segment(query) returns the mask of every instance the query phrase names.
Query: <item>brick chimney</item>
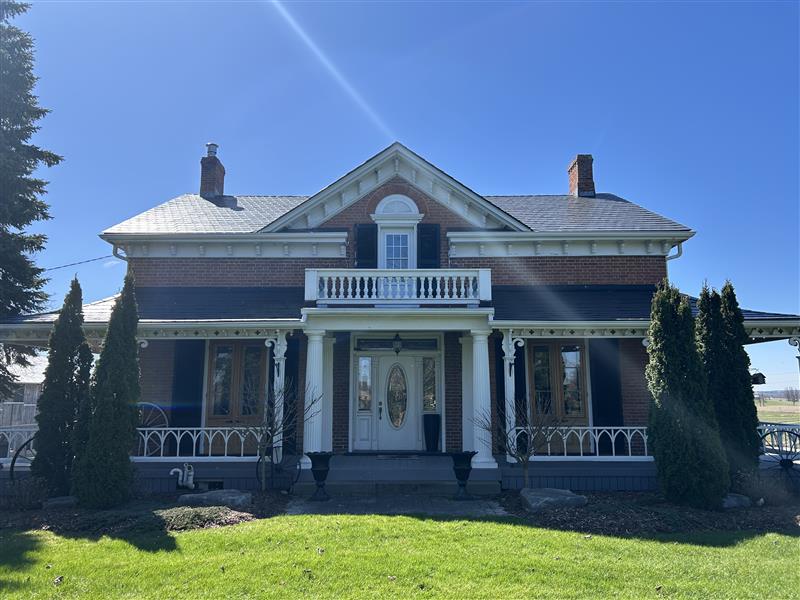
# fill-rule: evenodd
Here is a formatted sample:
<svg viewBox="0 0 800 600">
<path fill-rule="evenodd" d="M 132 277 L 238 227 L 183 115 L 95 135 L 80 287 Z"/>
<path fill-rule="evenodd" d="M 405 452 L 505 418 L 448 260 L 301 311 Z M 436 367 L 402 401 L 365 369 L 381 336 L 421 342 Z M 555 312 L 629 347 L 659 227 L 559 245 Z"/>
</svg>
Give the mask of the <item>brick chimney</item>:
<svg viewBox="0 0 800 600">
<path fill-rule="evenodd" d="M 574 196 L 585 197 L 595 197 L 595 187 L 593 177 L 593 157 L 589 154 L 578 154 L 568 167 L 569 183 L 569 194 Z"/>
<path fill-rule="evenodd" d="M 221 162 L 217 157 L 218 144 L 210 142 L 206 144 L 207 150 L 207 155 L 201 159 L 201 171 L 200 196 L 207 199 L 213 199 L 224 195 L 224 184 L 225 170 Z"/>
</svg>

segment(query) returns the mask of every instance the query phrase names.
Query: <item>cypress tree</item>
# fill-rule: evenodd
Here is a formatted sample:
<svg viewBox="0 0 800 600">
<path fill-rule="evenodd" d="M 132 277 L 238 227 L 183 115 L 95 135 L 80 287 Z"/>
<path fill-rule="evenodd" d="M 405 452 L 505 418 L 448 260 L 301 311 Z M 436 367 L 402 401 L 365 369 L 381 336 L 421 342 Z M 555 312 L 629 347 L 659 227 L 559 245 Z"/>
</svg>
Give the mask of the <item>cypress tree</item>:
<svg viewBox="0 0 800 600">
<path fill-rule="evenodd" d="M 646 377 L 653 400 L 651 405 L 648 438 L 655 459 L 659 481 L 666 498 L 672 502 L 707 508 L 718 508 L 729 486 L 727 464 L 707 395 L 707 382 L 695 342 L 694 322 L 688 300 L 665 280 L 658 287 L 652 302 Z"/>
<path fill-rule="evenodd" d="M 79 405 L 89 394 L 89 375 L 92 364 L 92 355 L 83 333 L 82 293 L 79 281 L 74 278 L 50 337 L 48 364 L 38 405 L 39 411 L 36 417 L 38 425 L 37 452 L 31 467 L 33 475 L 43 478 L 51 495 L 64 495 L 69 494 L 74 456 L 73 434 Z"/>
<path fill-rule="evenodd" d="M 97 508 L 106 508 L 121 504 L 129 498 L 133 475 L 130 453 L 135 441 L 138 416 L 135 405 L 140 399 L 138 352 L 135 335 L 138 321 L 133 278 L 130 274 L 126 277 L 122 291 L 112 311 L 107 332 L 93 378 L 92 393 L 92 412 L 85 446 L 77 460 L 73 489 L 81 504 Z"/>
<path fill-rule="evenodd" d="M 758 420 L 750 373 L 750 359 L 743 346 L 749 340 L 744 327 L 744 317 L 740 309 L 732 283 L 728 280 L 722 288 L 721 296 L 722 348 L 724 380 L 717 409 L 721 435 L 729 458 L 732 473 L 753 471 L 757 468 L 760 449 L 760 438 L 758 432 Z"/>
<path fill-rule="evenodd" d="M 727 378 L 723 342 L 723 325 L 721 311 L 721 298 L 716 290 L 712 290 L 705 284 L 697 302 L 698 311 L 696 321 L 696 335 L 697 347 L 703 369 L 706 375 L 709 406 L 720 428 L 722 424 L 720 416 L 724 411 L 727 404 L 725 400 L 725 387 Z"/>
<path fill-rule="evenodd" d="M 0 320 L 40 310 L 48 298 L 43 287 L 47 281 L 42 275 L 42 269 L 36 266 L 30 255 L 43 249 L 46 239 L 44 235 L 25 232 L 26 228 L 34 222 L 49 219 L 48 206 L 41 198 L 46 192 L 46 181 L 32 176 L 40 166 L 55 166 L 62 158 L 29 142 L 39 128 L 38 123 L 49 111 L 39 106 L 38 98 L 32 93 L 37 79 L 33 73 L 34 60 L 33 41 L 30 35 L 12 24 L 10 20 L 28 10 L 28 5 L 10 0 L 1 0 L 0 5 L 0 235 Z M 28 358 L 34 355 L 35 349 L 7 344 L 0 344 L 0 396 L 10 394 L 15 378 L 8 368 L 11 364 L 29 365 Z"/>
</svg>

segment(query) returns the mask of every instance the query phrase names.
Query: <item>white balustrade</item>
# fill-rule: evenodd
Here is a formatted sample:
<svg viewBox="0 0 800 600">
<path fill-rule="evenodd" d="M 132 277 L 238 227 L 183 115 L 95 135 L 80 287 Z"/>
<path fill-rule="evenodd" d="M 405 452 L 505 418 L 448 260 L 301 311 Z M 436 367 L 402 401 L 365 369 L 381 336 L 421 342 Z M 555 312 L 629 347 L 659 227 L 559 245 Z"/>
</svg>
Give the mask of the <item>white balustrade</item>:
<svg viewBox="0 0 800 600">
<path fill-rule="evenodd" d="M 137 444 L 132 453 L 132 460 L 139 462 L 181 459 L 197 459 L 256 460 L 258 456 L 258 449 L 262 434 L 260 428 L 233 427 L 171 428 L 137 428 Z"/>
<path fill-rule="evenodd" d="M 595 427 L 544 426 L 530 429 L 522 427 L 516 428 L 517 444 L 532 443 L 524 438 L 533 437 L 534 452 L 531 460 L 546 458 L 573 459 L 620 460 L 653 460 L 648 451 L 646 427 Z"/>
<path fill-rule="evenodd" d="M 35 425 L 29 426 L 12 426 L 0 428 L 0 463 L 10 463 L 18 449 L 22 446 L 35 434 L 38 429 Z M 35 454 L 35 448 L 33 444 L 28 444 L 20 453 L 18 457 L 18 465 L 28 464 Z"/>
<path fill-rule="evenodd" d="M 305 300 L 322 304 L 461 304 L 472 305 L 491 300 L 491 269 L 414 269 L 404 270 L 380 269 L 306 269 Z"/>
</svg>

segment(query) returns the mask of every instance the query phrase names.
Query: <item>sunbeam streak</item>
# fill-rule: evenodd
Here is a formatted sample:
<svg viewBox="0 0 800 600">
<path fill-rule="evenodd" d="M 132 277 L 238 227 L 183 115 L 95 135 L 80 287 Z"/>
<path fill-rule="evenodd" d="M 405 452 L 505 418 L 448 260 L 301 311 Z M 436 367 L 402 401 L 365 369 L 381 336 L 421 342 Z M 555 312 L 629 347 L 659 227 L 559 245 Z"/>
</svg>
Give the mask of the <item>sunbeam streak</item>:
<svg viewBox="0 0 800 600">
<path fill-rule="evenodd" d="M 380 117 L 325 54 L 316 44 L 286 9 L 279 0 L 272 0 L 272 4 L 281 16 L 315 56 L 339 85 L 384 135 L 391 140 L 395 139 L 394 134 Z"/>
</svg>

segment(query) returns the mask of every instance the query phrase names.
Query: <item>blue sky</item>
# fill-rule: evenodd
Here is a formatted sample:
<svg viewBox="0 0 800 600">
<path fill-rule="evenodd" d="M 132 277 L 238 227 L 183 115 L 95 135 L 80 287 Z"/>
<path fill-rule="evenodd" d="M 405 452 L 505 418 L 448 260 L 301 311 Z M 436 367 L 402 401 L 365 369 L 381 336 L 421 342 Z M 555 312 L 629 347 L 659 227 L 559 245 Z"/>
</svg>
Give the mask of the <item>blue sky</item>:
<svg viewBox="0 0 800 600">
<path fill-rule="evenodd" d="M 598 3 L 434 3 L 284 2 L 282 9 L 269 2 L 73 2 L 37 2 L 18 23 L 35 35 L 40 103 L 54 111 L 44 121 L 36 142 L 65 156 L 64 164 L 47 171 L 53 220 L 40 227 L 50 238 L 39 264 L 52 266 L 109 254 L 110 248 L 96 236 L 103 229 L 178 194 L 197 190 L 204 142 L 217 141 L 227 171 L 226 192 L 237 194 L 312 194 L 397 139 L 481 194 L 566 193 L 568 160 L 578 152 L 594 154 L 597 191 L 613 192 L 697 229 L 682 258 L 670 263 L 670 277 L 686 292 L 697 294 L 704 280 L 717 287 L 730 277 L 744 306 L 764 310 L 800 313 L 798 81 L 798 2 Z M 52 272 L 49 289 L 57 306 L 76 271 L 88 300 L 117 292 L 125 269 L 116 261 L 107 260 Z M 769 390 L 799 384 L 795 351 L 784 341 L 751 348 L 754 365 L 767 374 Z"/>
</svg>

